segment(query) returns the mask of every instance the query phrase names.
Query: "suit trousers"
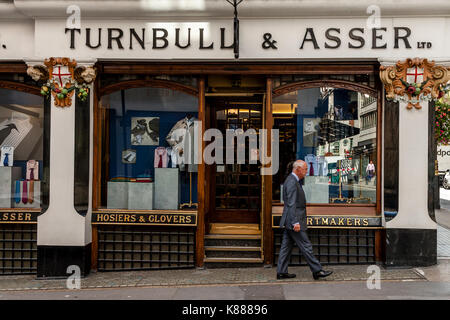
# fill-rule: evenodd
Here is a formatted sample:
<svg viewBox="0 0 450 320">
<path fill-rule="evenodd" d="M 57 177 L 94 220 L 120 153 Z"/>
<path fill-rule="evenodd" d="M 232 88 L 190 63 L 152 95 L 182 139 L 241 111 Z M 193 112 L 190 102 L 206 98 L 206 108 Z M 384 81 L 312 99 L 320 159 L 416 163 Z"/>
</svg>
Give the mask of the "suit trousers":
<svg viewBox="0 0 450 320">
<path fill-rule="evenodd" d="M 277 273 L 279 274 L 288 272 L 288 267 L 294 243 L 298 246 L 301 252 L 305 258 L 312 272 L 317 272 L 321 270 L 322 266 L 313 253 L 313 248 L 311 243 L 307 235 L 306 231 L 301 230 L 297 232 L 285 228 L 283 234 L 279 255 L 277 269 Z"/>
</svg>

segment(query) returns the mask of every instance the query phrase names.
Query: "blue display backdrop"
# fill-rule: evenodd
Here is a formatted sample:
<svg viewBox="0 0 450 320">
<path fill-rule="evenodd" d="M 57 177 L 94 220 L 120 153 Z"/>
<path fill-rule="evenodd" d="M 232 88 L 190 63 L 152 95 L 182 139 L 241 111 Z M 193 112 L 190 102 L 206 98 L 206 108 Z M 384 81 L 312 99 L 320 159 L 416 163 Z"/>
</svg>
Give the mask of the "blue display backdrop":
<svg viewBox="0 0 450 320">
<path fill-rule="evenodd" d="M 170 147 L 166 140 L 167 135 L 175 124 L 180 120 L 186 117 L 188 113 L 184 112 L 137 111 L 127 110 L 124 117 L 118 116 L 113 108 L 110 112 L 110 148 L 109 171 L 109 180 L 120 177 L 132 178 L 145 177 L 150 177 L 154 179 L 154 151 L 158 146 Z M 155 146 L 146 145 L 142 146 L 131 144 L 131 119 L 135 117 L 159 117 L 159 145 Z M 181 188 L 181 203 L 189 202 L 189 173 L 182 171 L 180 172 Z M 136 150 L 136 163 L 130 164 L 122 163 L 122 151 L 128 149 L 132 149 Z M 192 201 L 197 203 L 197 173 L 192 173 Z M 188 112 L 196 118 L 198 113 Z M 169 166 L 171 165 L 169 160 Z"/>
</svg>

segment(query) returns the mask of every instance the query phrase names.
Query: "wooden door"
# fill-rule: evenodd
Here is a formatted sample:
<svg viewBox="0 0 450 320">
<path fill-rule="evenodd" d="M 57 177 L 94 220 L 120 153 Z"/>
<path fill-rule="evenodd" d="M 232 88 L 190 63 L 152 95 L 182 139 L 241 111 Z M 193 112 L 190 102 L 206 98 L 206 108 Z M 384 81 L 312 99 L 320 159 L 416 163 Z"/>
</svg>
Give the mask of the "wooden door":
<svg viewBox="0 0 450 320">
<path fill-rule="evenodd" d="M 224 164 L 216 164 L 209 166 L 211 182 L 210 195 L 210 223 L 259 223 L 261 207 L 261 186 L 260 163 L 251 164 L 249 160 L 250 148 L 249 138 L 245 138 L 245 163 L 237 164 L 237 157 L 238 149 L 236 137 L 233 146 L 226 146 L 226 130 L 242 129 L 245 133 L 248 129 L 254 129 L 257 134 L 262 127 L 262 95 L 252 99 L 233 98 L 209 99 L 208 104 L 211 109 L 211 128 L 219 129 L 223 136 L 223 149 Z M 227 164 L 225 160 L 227 150 L 234 152 L 234 159 L 233 164 Z"/>
</svg>

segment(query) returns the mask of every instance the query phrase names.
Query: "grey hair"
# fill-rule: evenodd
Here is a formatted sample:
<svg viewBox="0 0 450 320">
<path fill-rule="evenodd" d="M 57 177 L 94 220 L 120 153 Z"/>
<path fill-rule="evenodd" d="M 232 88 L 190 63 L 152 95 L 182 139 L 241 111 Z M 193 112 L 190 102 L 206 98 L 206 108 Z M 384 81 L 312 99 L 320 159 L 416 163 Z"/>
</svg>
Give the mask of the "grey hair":
<svg viewBox="0 0 450 320">
<path fill-rule="evenodd" d="M 295 169 L 299 167 L 303 167 L 306 166 L 306 162 L 305 162 L 302 160 L 296 160 L 293 164 L 292 170 L 294 171 Z"/>
</svg>

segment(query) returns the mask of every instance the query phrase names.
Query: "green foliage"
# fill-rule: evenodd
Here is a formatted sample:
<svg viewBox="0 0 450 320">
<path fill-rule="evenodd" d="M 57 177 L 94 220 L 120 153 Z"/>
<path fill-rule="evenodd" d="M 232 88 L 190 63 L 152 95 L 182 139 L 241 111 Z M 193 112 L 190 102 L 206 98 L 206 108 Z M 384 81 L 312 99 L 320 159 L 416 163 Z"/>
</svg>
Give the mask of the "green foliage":
<svg viewBox="0 0 450 320">
<path fill-rule="evenodd" d="M 435 117 L 435 134 L 436 140 L 438 144 L 448 145 L 450 142 L 450 98 L 447 93 L 444 97 L 436 101 L 435 106 L 435 110 L 436 112 Z"/>
</svg>

